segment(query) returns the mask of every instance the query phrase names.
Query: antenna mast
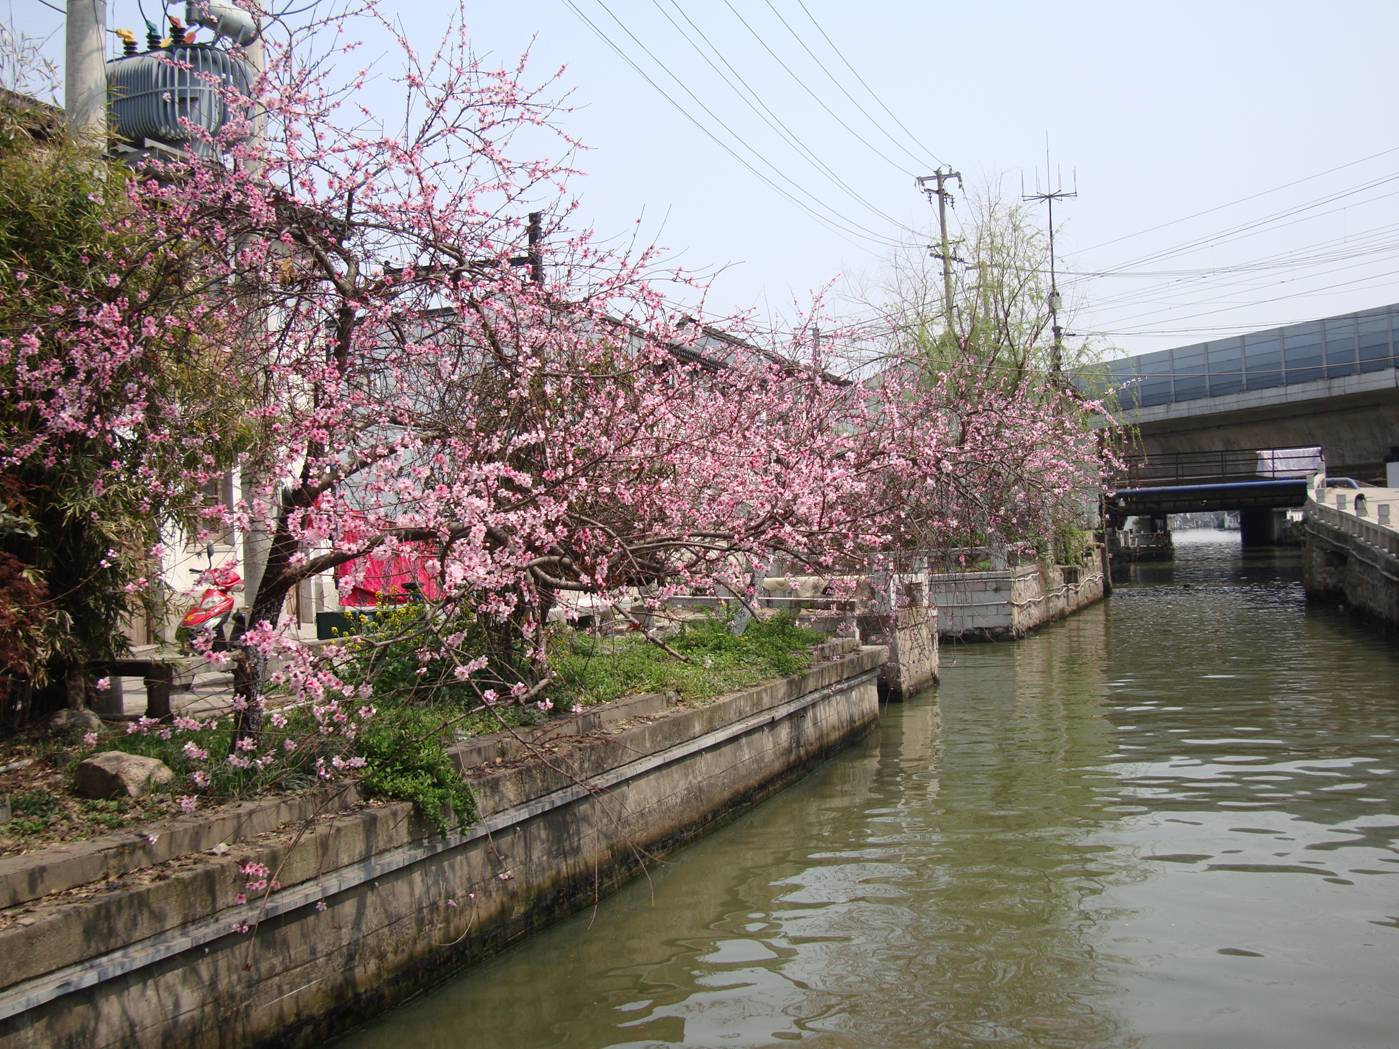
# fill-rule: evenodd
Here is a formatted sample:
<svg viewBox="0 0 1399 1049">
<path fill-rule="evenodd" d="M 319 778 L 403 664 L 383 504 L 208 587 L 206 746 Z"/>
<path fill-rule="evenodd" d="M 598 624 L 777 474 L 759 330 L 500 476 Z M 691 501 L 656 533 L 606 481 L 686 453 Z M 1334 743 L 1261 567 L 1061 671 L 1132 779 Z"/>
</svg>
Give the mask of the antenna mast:
<svg viewBox="0 0 1399 1049">
<path fill-rule="evenodd" d="M 1053 338 L 1051 354 L 1051 370 L 1056 376 L 1062 371 L 1063 333 L 1058 314 L 1061 303 L 1061 297 L 1057 287 L 1056 263 L 1054 242 L 1055 234 L 1053 211 L 1055 201 L 1077 197 L 1076 172 L 1074 173 L 1074 191 L 1063 190 L 1061 173 L 1054 181 L 1054 188 L 1042 192 L 1038 191 L 1038 172 L 1036 176 L 1036 193 L 1025 194 L 1022 187 L 1022 200 L 1047 203 L 1048 209 L 1048 227 L 1050 274 L 1051 279 L 1048 300 Z M 1051 166 L 1048 136 L 1046 132 L 1046 183 L 1048 184 L 1053 170 Z"/>
</svg>

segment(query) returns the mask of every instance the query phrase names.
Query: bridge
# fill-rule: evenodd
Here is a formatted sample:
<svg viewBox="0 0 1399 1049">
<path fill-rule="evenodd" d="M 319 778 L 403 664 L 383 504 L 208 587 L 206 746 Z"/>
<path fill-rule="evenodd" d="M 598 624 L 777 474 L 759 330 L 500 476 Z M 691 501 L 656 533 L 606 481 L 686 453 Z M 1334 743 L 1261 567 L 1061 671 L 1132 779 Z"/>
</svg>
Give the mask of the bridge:
<svg viewBox="0 0 1399 1049">
<path fill-rule="evenodd" d="M 1115 389 L 1120 420 L 1135 427 L 1147 460 L 1167 457 L 1307 446 L 1322 447 L 1328 473 L 1383 483 L 1384 464 L 1399 457 L 1399 303 L 1116 360 L 1083 372 L 1075 379 L 1080 388 L 1095 392 Z"/>
<path fill-rule="evenodd" d="M 1320 447 L 1224 450 L 1127 456 L 1125 472 L 1113 481 L 1104 506 L 1111 526 L 1119 529 L 1128 517 L 1154 518 L 1152 531 L 1159 534 L 1165 527 L 1163 518 L 1168 514 L 1226 510 L 1239 512 L 1245 542 L 1273 543 L 1279 537 L 1275 511 L 1305 505 L 1308 479 L 1321 467 Z"/>
</svg>

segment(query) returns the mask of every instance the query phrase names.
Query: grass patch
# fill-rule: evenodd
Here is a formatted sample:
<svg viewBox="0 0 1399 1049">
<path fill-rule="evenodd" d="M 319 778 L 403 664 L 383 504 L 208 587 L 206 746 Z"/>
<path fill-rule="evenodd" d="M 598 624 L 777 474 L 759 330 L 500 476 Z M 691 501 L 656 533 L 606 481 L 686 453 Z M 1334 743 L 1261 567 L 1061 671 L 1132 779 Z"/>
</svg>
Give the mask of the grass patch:
<svg viewBox="0 0 1399 1049">
<path fill-rule="evenodd" d="M 701 701 L 763 680 L 794 674 L 810 666 L 812 646 L 826 639 L 819 631 L 798 627 L 791 616 L 781 616 L 751 623 L 742 635 L 734 636 L 723 621 L 707 620 L 690 623 L 668 644 L 691 661 L 682 663 L 638 634 L 600 637 L 578 633 L 554 649 L 550 662 L 558 677 L 553 698 L 558 707 L 603 703 L 635 693 L 673 691 L 684 701 Z"/>
</svg>

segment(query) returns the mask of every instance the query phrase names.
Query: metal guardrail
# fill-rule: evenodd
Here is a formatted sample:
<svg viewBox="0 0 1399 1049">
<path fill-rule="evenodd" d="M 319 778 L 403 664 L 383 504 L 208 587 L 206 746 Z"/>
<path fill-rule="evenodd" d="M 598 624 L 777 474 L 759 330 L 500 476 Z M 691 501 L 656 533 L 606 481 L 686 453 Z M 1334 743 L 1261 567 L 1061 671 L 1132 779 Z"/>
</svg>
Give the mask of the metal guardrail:
<svg viewBox="0 0 1399 1049">
<path fill-rule="evenodd" d="M 1232 449 L 1124 456 L 1125 472 L 1111 480 L 1111 486 L 1118 489 L 1192 484 L 1225 483 L 1232 481 L 1293 479 L 1311 476 L 1319 467 L 1321 448 L 1313 447 L 1279 449 Z"/>
</svg>

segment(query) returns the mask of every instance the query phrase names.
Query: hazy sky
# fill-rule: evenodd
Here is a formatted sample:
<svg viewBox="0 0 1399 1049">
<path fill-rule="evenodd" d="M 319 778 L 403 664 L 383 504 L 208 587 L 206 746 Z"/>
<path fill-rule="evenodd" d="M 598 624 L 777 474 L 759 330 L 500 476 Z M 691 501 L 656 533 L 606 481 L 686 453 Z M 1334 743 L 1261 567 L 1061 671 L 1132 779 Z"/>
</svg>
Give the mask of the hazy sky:
<svg viewBox="0 0 1399 1049">
<path fill-rule="evenodd" d="M 797 300 L 841 275 L 858 284 L 877 280 L 895 240 L 929 241 L 935 217 L 912 181 L 944 161 L 962 172 L 970 190 L 997 181 L 1012 198 L 1044 177 L 1045 134 L 1070 189 L 1076 168 L 1079 196 L 1055 210 L 1070 329 L 1137 352 L 1399 300 L 1399 122 L 1394 121 L 1399 4 L 1379 0 L 1322 5 L 1296 2 L 1082 3 L 770 0 L 499 0 L 466 5 L 478 51 L 509 61 L 532 42 L 532 67 L 542 79 L 561 65 L 574 108 L 566 126 L 592 148 L 582 159 L 584 216 L 602 233 L 631 233 L 635 222 L 692 268 L 721 270 L 710 302 L 718 310 L 751 307 L 780 323 Z M 60 58 L 62 17 L 39 0 L 6 0 L 17 29 L 53 37 Z M 392 3 L 415 40 L 440 41 L 448 2 Z M 587 26 L 579 11 L 690 114 L 687 118 Z M 136 0 L 110 0 L 110 25 L 139 25 Z M 716 138 L 811 210 L 782 195 L 724 150 Z M 761 102 L 741 100 L 739 75 Z M 789 144 L 755 109 L 804 147 Z"/>
</svg>

